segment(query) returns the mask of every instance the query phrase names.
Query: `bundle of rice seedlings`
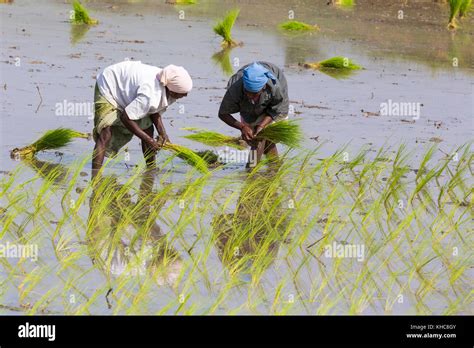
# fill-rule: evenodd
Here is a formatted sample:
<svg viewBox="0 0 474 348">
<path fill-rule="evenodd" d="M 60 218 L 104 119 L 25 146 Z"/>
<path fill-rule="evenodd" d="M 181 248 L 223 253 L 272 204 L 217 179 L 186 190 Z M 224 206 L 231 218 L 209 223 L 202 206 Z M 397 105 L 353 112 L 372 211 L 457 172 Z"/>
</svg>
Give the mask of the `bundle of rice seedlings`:
<svg viewBox="0 0 474 348">
<path fill-rule="evenodd" d="M 202 150 L 204 151 L 199 151 L 195 153 L 204 159 L 209 167 L 214 167 L 212 168 L 219 167 L 217 166 L 224 164 L 219 161 L 219 156 L 214 152 L 210 150 Z"/>
<path fill-rule="evenodd" d="M 343 8 L 348 9 L 352 8 L 354 5 L 354 0 L 335 0 L 334 3 L 339 6 Z"/>
<path fill-rule="evenodd" d="M 176 154 L 176 156 L 180 158 L 203 173 L 208 173 L 209 171 L 206 161 L 195 152 L 183 146 L 175 144 L 170 143 L 166 143 L 163 145 L 163 149 L 170 151 Z"/>
<path fill-rule="evenodd" d="M 193 134 L 187 135 L 183 137 L 185 138 L 205 144 L 211 146 L 226 146 L 238 149 L 245 149 L 246 147 L 241 143 L 241 139 L 235 137 L 229 136 L 216 132 L 205 130 L 200 130 L 202 131 L 197 131 Z M 191 128 L 183 128 L 186 130 L 194 130 Z"/>
<path fill-rule="evenodd" d="M 255 139 L 260 140 L 267 140 L 276 143 L 281 143 L 289 147 L 298 147 L 302 137 L 302 132 L 298 124 L 294 121 L 282 120 L 273 123 L 264 128 Z M 191 135 L 185 136 L 185 138 L 200 142 L 207 145 L 214 146 L 228 146 L 240 149 L 246 148 L 242 145 L 242 141 L 240 138 L 227 136 L 219 133 L 205 130 L 201 130 Z"/>
<path fill-rule="evenodd" d="M 88 11 L 78 0 L 74 0 L 73 5 L 74 14 L 72 19 L 72 23 L 75 24 L 82 24 L 93 25 L 98 24 L 98 20 L 94 19 L 89 16 Z"/>
<path fill-rule="evenodd" d="M 292 21 L 287 21 L 279 25 L 280 28 L 287 31 L 299 32 L 304 31 L 311 31 L 318 30 L 320 29 L 318 25 L 312 25 L 302 22 L 291 20 Z"/>
<path fill-rule="evenodd" d="M 461 18 L 465 17 L 468 14 L 471 9 L 472 4 L 472 0 L 449 0 L 450 11 L 450 15 L 448 25 L 448 29 L 452 30 L 457 28 L 458 26 L 456 18 L 457 14 Z"/>
<path fill-rule="evenodd" d="M 272 123 L 267 126 L 258 134 L 257 139 L 264 139 L 270 141 L 274 143 L 281 143 L 289 147 L 299 147 L 303 134 L 299 125 L 295 121 L 283 120 Z"/>
<path fill-rule="evenodd" d="M 90 135 L 86 133 L 82 133 L 71 129 L 65 128 L 60 128 L 52 130 L 46 131 L 39 139 L 32 144 L 22 148 L 16 148 L 12 150 L 10 154 L 12 158 L 24 157 L 25 158 L 30 158 L 40 151 L 51 149 L 57 149 L 67 145 L 75 138 L 85 138 L 89 139 Z"/>
<path fill-rule="evenodd" d="M 459 16 L 461 19 L 467 16 L 467 15 L 471 10 L 472 4 L 472 0 L 463 0 L 461 5 L 459 9 Z"/>
<path fill-rule="evenodd" d="M 231 47 L 240 45 L 240 43 L 234 41 L 231 35 L 231 31 L 236 20 L 240 12 L 240 9 L 233 9 L 228 12 L 222 21 L 220 21 L 215 25 L 213 29 L 215 33 L 223 38 L 222 45 L 224 47 Z"/>
<path fill-rule="evenodd" d="M 323 61 L 312 63 L 305 63 L 304 66 L 308 68 L 317 69 L 338 69 L 357 70 L 361 69 L 361 66 L 357 65 L 351 60 L 346 57 L 338 56 Z"/>
</svg>

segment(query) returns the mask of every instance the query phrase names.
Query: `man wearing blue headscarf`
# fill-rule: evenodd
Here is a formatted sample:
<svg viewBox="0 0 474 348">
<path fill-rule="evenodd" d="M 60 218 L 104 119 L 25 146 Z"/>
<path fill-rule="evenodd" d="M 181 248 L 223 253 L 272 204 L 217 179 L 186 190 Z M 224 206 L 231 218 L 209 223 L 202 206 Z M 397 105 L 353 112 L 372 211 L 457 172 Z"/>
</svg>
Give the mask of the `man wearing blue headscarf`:
<svg viewBox="0 0 474 348">
<path fill-rule="evenodd" d="M 257 134 L 269 124 L 277 120 L 286 119 L 288 114 L 289 104 L 287 81 L 283 73 L 282 69 L 271 63 L 259 61 L 247 65 L 243 67 L 234 75 L 229 80 L 226 93 L 221 103 L 219 111 L 219 118 L 231 127 L 241 130 L 242 137 L 251 147 L 251 156 L 256 153 L 256 160 L 259 161 L 263 153 L 269 156 L 278 157 L 277 149 L 275 144 L 267 141 L 256 142 L 255 139 Z M 240 122 L 231 115 L 239 112 L 241 117 Z M 249 158 L 248 168 L 252 161 Z"/>
</svg>

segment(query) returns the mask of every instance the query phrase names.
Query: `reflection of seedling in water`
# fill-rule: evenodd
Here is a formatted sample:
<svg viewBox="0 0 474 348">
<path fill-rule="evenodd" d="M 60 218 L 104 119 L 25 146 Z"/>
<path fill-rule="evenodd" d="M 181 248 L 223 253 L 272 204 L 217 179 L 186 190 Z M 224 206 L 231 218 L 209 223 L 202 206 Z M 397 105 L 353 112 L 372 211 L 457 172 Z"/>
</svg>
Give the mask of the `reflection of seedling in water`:
<svg viewBox="0 0 474 348">
<path fill-rule="evenodd" d="M 86 24 L 78 24 L 76 25 L 71 25 L 70 34 L 70 40 L 73 45 L 77 43 L 82 40 L 82 39 L 89 30 L 90 26 Z"/>
<path fill-rule="evenodd" d="M 216 53 L 212 56 L 213 61 L 220 65 L 221 68 L 225 75 L 230 76 L 233 74 L 233 68 L 231 63 L 230 54 L 231 49 L 229 48 L 224 48 L 224 49 Z"/>
<path fill-rule="evenodd" d="M 222 45 L 224 47 L 232 47 L 237 46 L 243 44 L 234 41 L 231 35 L 231 32 L 235 22 L 240 12 L 240 9 L 235 9 L 228 12 L 222 21 L 218 22 L 213 29 L 215 33 L 223 38 Z"/>
<path fill-rule="evenodd" d="M 288 21 L 280 24 L 279 27 L 284 30 L 286 31 L 295 32 L 301 32 L 318 30 L 320 29 L 318 25 L 312 25 L 302 22 L 291 20 L 293 21 Z"/>
<path fill-rule="evenodd" d="M 257 136 L 257 140 L 267 140 L 276 143 L 281 143 L 289 147 L 298 147 L 302 138 L 302 132 L 299 125 L 294 121 L 283 120 L 272 123 L 265 127 Z M 186 138 L 212 146 L 228 146 L 241 149 L 242 147 L 240 138 L 232 137 L 215 132 L 204 130 L 199 130 L 195 134 L 184 136 Z M 188 130 L 193 130 L 195 129 L 184 128 Z"/>
<path fill-rule="evenodd" d="M 448 25 L 448 29 L 452 30 L 457 28 L 458 26 L 456 18 L 457 14 L 461 18 L 465 17 L 469 12 L 471 9 L 472 4 L 472 0 L 449 0 L 450 12 L 449 22 Z"/>
<path fill-rule="evenodd" d="M 359 70 L 363 68 L 355 63 L 351 60 L 346 57 L 337 56 L 323 61 L 312 63 L 304 63 L 303 66 L 307 68 L 319 70 L 324 73 L 336 78 L 342 78 L 350 76 L 354 70 Z"/>
<path fill-rule="evenodd" d="M 90 17 L 87 10 L 78 0 L 74 0 L 73 7 L 74 12 L 73 14 L 73 18 L 71 19 L 73 24 L 81 24 L 92 25 L 99 24 L 97 20 Z"/>
<path fill-rule="evenodd" d="M 91 135 L 84 133 L 78 132 L 74 130 L 65 128 L 57 128 L 59 129 L 51 130 L 47 131 L 42 137 L 32 144 L 22 148 L 16 148 L 11 151 L 11 157 L 14 158 L 21 157 L 25 157 L 25 158 L 34 156 L 37 152 L 51 149 L 55 149 L 63 147 L 67 145 L 75 138 L 84 138 L 89 139 Z"/>
</svg>

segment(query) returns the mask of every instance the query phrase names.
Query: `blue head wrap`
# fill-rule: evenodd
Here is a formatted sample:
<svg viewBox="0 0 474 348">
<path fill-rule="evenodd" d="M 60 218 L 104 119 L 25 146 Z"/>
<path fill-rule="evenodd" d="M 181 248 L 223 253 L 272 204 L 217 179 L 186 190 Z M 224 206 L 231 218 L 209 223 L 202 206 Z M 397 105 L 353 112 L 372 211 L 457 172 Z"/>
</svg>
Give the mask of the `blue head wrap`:
<svg viewBox="0 0 474 348">
<path fill-rule="evenodd" d="M 259 91 L 264 87 L 267 82 L 269 78 L 275 81 L 276 80 L 274 76 L 270 71 L 260 64 L 256 62 L 245 68 L 243 72 L 243 82 L 245 90 L 250 92 L 255 93 Z"/>
</svg>

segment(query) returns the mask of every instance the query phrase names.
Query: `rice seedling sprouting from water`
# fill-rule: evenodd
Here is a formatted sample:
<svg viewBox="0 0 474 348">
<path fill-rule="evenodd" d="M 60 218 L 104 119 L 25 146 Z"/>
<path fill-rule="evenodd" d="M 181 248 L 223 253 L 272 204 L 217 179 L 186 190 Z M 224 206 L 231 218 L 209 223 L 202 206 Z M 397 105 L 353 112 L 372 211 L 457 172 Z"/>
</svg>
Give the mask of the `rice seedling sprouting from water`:
<svg viewBox="0 0 474 348">
<path fill-rule="evenodd" d="M 228 12 L 222 21 L 219 21 L 213 28 L 215 33 L 223 38 L 222 45 L 224 47 L 232 47 L 241 45 L 241 43 L 235 41 L 232 37 L 231 32 L 235 22 L 240 13 L 240 9 L 233 9 Z"/>
<path fill-rule="evenodd" d="M 279 27 L 284 30 L 286 31 L 293 32 L 303 32 L 319 30 L 320 29 L 318 25 L 311 25 L 303 22 L 291 20 L 292 21 L 287 21 L 280 24 Z"/>
<path fill-rule="evenodd" d="M 265 127 L 257 136 L 257 140 L 267 140 L 276 143 L 281 143 L 291 148 L 299 146 L 302 138 L 302 132 L 299 125 L 294 121 L 283 120 L 275 122 Z M 216 132 L 205 130 L 195 131 L 195 134 L 185 136 L 185 138 L 199 142 L 211 146 L 227 146 L 242 149 L 242 142 L 240 138 L 228 136 Z M 188 127 L 187 130 L 191 130 Z"/>
<path fill-rule="evenodd" d="M 74 0 L 73 5 L 73 15 L 71 19 L 72 23 L 75 24 L 80 24 L 93 25 L 98 24 L 98 20 L 94 19 L 90 17 L 88 11 L 78 0 Z"/>
<path fill-rule="evenodd" d="M 50 130 L 46 132 L 36 141 L 32 144 L 22 148 L 16 148 L 11 151 L 11 157 L 14 158 L 22 157 L 25 158 L 30 158 L 36 154 L 37 152 L 52 149 L 57 149 L 63 147 L 67 145 L 75 138 L 84 138 L 89 139 L 90 135 L 86 133 L 82 133 L 71 129 L 65 128 L 57 128 L 59 129 Z"/>
<path fill-rule="evenodd" d="M 459 18 L 464 18 L 462 17 L 468 16 L 467 15 L 471 9 L 472 4 L 472 0 L 449 0 L 450 11 L 450 15 L 448 25 L 448 29 L 453 30 L 459 27 L 456 18 L 459 14 Z"/>
</svg>

